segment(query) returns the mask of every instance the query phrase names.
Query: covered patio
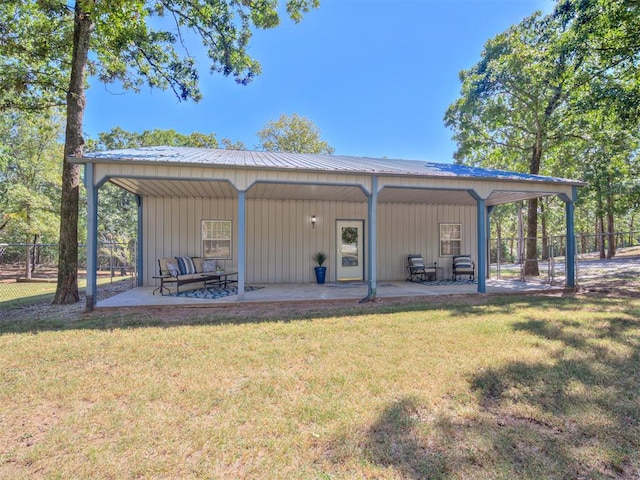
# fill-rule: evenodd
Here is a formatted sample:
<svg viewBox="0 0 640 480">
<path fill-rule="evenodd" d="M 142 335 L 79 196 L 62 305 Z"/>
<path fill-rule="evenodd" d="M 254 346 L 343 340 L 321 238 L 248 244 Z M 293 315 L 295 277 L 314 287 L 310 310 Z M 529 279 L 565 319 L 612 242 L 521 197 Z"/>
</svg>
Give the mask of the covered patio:
<svg viewBox="0 0 640 480">
<path fill-rule="evenodd" d="M 580 181 L 428 162 L 319 155 L 275 153 L 175 147 L 150 147 L 88 154 L 69 161 L 85 164 L 85 180 L 88 196 L 88 250 L 87 311 L 96 307 L 96 278 L 98 189 L 108 181 L 134 194 L 138 203 L 137 286 L 154 289 L 158 281 L 158 258 L 196 255 L 214 259 L 225 271 L 237 273 L 238 294 L 227 298 L 226 302 L 265 301 L 264 295 L 275 301 L 284 300 L 276 291 L 300 292 L 309 289 L 328 288 L 326 295 L 346 294 L 371 300 L 381 296 L 443 294 L 444 290 L 404 284 L 407 254 L 421 254 L 426 262 L 437 262 L 440 279 L 451 279 L 453 255 L 468 254 L 475 263 L 476 284 L 464 286 L 474 293 L 490 293 L 494 287 L 488 280 L 488 247 L 490 214 L 496 205 L 547 196 L 557 196 L 565 203 L 567 240 L 566 287 L 575 287 L 573 208 Z M 313 258 L 318 251 L 328 254 L 327 282 L 338 287 L 314 285 Z M 245 292 L 245 285 L 268 285 L 257 292 Z M 348 281 L 360 283 L 360 291 L 342 284 Z M 164 301 L 167 305 L 173 298 L 161 297 Z M 218 230 L 227 232 L 216 236 Z"/>
<path fill-rule="evenodd" d="M 311 283 L 297 284 L 275 284 L 257 285 L 258 289 L 245 292 L 244 303 L 260 305 L 273 302 L 281 304 L 292 303 L 342 302 L 355 304 L 368 297 L 368 284 L 360 282 L 355 283 L 332 283 L 320 285 Z M 98 302 L 95 310 L 118 308 L 157 307 L 179 306 L 184 307 L 227 307 L 238 303 L 237 294 L 216 299 L 194 298 L 154 294 L 154 286 L 135 288 Z M 417 300 L 433 296 L 452 295 L 477 295 L 477 285 L 472 283 L 443 285 L 432 285 L 401 281 L 379 282 L 377 288 L 377 299 L 381 301 L 410 297 Z M 561 286 L 554 286 L 540 282 L 525 282 L 514 280 L 487 279 L 486 293 L 502 295 L 513 294 L 562 292 L 566 289 Z"/>
</svg>

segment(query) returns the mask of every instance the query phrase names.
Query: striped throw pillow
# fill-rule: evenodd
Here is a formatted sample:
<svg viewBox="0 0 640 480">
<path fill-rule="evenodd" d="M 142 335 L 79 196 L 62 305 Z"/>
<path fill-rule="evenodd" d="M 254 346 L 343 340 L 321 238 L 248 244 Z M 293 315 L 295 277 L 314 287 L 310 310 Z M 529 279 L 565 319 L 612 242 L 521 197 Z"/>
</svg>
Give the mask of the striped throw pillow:
<svg viewBox="0 0 640 480">
<path fill-rule="evenodd" d="M 196 269 L 193 261 L 191 257 L 175 257 L 181 275 L 192 274 L 196 273 Z"/>
</svg>

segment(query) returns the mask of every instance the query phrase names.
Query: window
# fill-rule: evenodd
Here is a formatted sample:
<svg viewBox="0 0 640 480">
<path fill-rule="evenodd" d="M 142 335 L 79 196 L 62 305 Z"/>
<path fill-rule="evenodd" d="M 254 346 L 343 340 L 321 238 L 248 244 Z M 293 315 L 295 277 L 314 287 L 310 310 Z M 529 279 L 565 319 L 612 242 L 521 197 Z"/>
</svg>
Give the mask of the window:
<svg viewBox="0 0 640 480">
<path fill-rule="evenodd" d="M 202 220 L 202 247 L 203 257 L 207 258 L 222 259 L 231 259 L 232 221 L 226 220 Z"/>
<path fill-rule="evenodd" d="M 461 250 L 462 237 L 461 230 L 461 224 L 442 223 L 444 224 L 440 224 L 440 256 L 446 256 L 461 255 Z"/>
</svg>

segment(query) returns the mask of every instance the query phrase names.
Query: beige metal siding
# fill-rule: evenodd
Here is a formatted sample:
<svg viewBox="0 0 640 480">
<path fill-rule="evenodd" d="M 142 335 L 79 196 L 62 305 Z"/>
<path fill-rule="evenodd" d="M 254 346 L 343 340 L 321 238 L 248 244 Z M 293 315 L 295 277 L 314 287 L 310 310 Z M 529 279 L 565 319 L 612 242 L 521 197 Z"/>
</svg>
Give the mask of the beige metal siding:
<svg viewBox="0 0 640 480">
<path fill-rule="evenodd" d="M 276 200 L 255 200 L 247 202 L 247 281 L 258 283 L 306 283 L 314 281 L 313 263 L 312 256 L 320 250 L 328 254 L 327 267 L 327 281 L 335 281 L 335 220 L 340 219 L 365 219 L 367 212 L 366 203 L 346 202 L 298 201 Z M 314 229 L 310 222 L 310 217 L 315 214 L 317 218 L 317 223 Z"/>
<path fill-rule="evenodd" d="M 328 254 L 327 281 L 335 281 L 335 252 L 336 220 L 365 220 L 365 239 L 368 224 L 366 204 L 361 202 L 266 200 L 247 200 L 247 278 L 248 283 L 306 283 L 314 281 L 312 255 L 320 250 Z M 439 257 L 439 223 L 461 223 L 463 231 L 463 250 L 477 259 L 476 208 L 443 205 L 437 206 L 413 204 L 380 204 L 378 208 L 378 280 L 397 280 L 405 278 L 406 255 L 420 252 L 428 263 L 435 261 L 443 267 L 446 278 L 451 276 L 451 257 Z M 202 220 L 233 220 L 233 259 L 219 261 L 227 271 L 237 269 L 237 201 L 233 199 L 150 197 L 143 200 L 144 280 L 145 285 L 153 285 L 152 276 L 158 274 L 157 259 L 166 256 L 188 255 L 192 256 L 201 255 L 201 235 L 200 228 Z M 314 213 L 317 218 L 316 228 L 312 228 L 310 218 Z"/>
<path fill-rule="evenodd" d="M 382 280 L 398 280 L 406 277 L 406 258 L 410 253 L 422 254 L 425 262 L 437 262 L 438 266 L 442 267 L 445 278 L 450 278 L 452 271 L 451 267 L 452 261 L 451 257 L 439 257 L 439 224 L 444 223 L 462 223 L 462 245 L 463 253 L 470 253 L 473 259 L 477 258 L 476 213 L 476 208 L 456 205 L 439 205 L 403 204 L 394 203 L 378 205 L 378 277 Z"/>
<path fill-rule="evenodd" d="M 143 243 L 144 253 L 143 264 L 145 285 L 153 285 L 153 276 L 159 274 L 157 261 L 159 258 L 183 255 L 190 256 L 198 256 L 202 254 L 201 237 L 201 220 L 215 219 L 224 220 L 233 220 L 234 232 L 234 240 L 237 236 L 237 201 L 230 199 L 218 199 L 159 197 L 148 197 L 143 200 Z M 236 265 L 236 258 L 229 260 L 219 260 L 226 270 L 234 269 Z M 235 244 L 233 254 L 235 258 Z"/>
</svg>

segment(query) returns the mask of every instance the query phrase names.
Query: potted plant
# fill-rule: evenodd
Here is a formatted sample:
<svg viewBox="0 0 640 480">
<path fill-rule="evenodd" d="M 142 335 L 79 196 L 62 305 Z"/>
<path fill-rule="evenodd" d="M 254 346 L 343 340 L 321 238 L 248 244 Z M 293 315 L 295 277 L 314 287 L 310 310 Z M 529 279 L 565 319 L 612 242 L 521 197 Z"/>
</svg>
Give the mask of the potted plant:
<svg viewBox="0 0 640 480">
<path fill-rule="evenodd" d="M 324 284 L 325 282 L 326 269 L 323 265 L 327 258 L 326 254 L 322 252 L 318 252 L 313 257 L 318 266 L 315 267 L 315 271 L 316 279 L 318 284 Z"/>
</svg>

